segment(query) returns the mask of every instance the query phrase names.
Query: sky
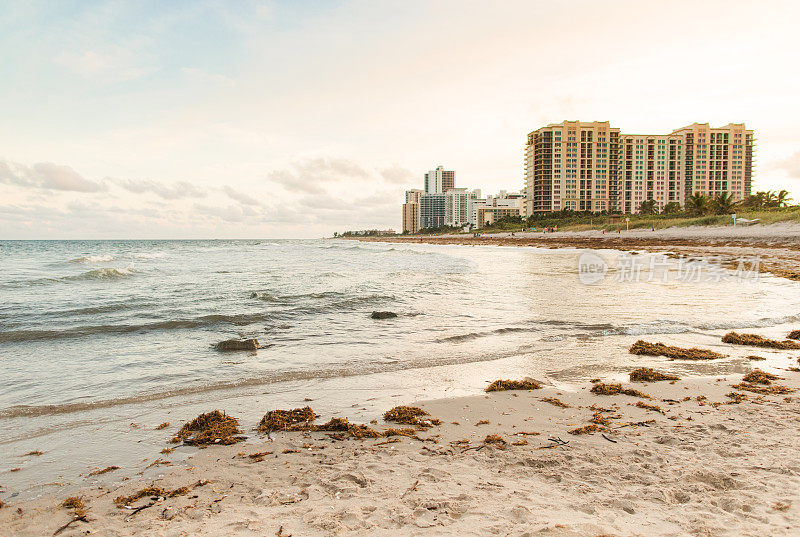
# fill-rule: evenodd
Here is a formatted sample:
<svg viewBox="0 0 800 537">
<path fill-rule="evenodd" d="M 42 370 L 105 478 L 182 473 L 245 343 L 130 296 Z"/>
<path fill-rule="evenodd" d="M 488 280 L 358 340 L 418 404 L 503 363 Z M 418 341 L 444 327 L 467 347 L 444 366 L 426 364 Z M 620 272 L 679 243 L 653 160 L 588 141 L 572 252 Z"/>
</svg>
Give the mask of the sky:
<svg viewBox="0 0 800 537">
<path fill-rule="evenodd" d="M 422 187 L 424 172 L 439 165 L 456 171 L 456 186 L 482 189 L 483 194 L 522 189 L 525 134 L 541 126 L 565 120 L 608 121 L 624 133 L 663 133 L 696 122 L 718 125 L 743 122 L 756 133 L 757 149 L 754 190 L 788 190 L 800 202 L 800 70 L 798 66 L 800 3 L 789 1 L 492 1 L 109 1 L 1 1 L 0 18 L 0 239 L 226 238 L 319 237 L 350 229 L 400 228 L 403 190 Z"/>
</svg>

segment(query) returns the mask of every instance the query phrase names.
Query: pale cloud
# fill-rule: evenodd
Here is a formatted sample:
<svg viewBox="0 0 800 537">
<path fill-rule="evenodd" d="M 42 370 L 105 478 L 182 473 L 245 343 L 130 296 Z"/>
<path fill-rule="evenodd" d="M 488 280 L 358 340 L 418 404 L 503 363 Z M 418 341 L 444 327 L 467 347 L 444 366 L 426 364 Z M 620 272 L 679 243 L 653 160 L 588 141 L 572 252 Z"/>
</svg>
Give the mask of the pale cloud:
<svg viewBox="0 0 800 537">
<path fill-rule="evenodd" d="M 86 179 L 69 166 L 59 165 L 49 162 L 36 163 L 30 167 L 7 161 L 0 161 L 0 182 L 18 186 L 40 188 L 46 190 L 71 191 L 78 192 L 98 192 L 106 189 L 104 184 Z"/>
<path fill-rule="evenodd" d="M 261 206 L 262 204 L 260 201 L 249 195 L 238 191 L 227 185 L 224 185 L 222 189 L 230 198 L 244 205 L 257 206 Z"/>
<path fill-rule="evenodd" d="M 122 179 L 108 178 L 109 181 L 130 192 L 139 194 L 152 193 L 165 200 L 174 200 L 186 198 L 201 198 L 207 195 L 206 191 L 187 182 L 183 181 L 168 184 L 164 184 L 150 180 L 142 180 Z"/>
<path fill-rule="evenodd" d="M 407 184 L 413 180 L 414 174 L 409 170 L 396 164 L 389 167 L 378 170 L 381 176 L 389 183 L 402 184 Z"/>
<path fill-rule="evenodd" d="M 773 164 L 772 168 L 785 171 L 791 179 L 800 179 L 800 151 L 798 151 L 793 154 L 783 159 L 780 159 Z"/>
<path fill-rule="evenodd" d="M 324 191 L 320 185 L 324 183 L 351 180 L 361 180 L 368 179 L 372 174 L 356 163 L 348 159 L 332 157 L 318 157 L 316 158 L 309 158 L 293 162 L 290 170 L 279 170 L 268 173 L 267 180 L 279 184 L 287 191 L 311 194 L 320 194 Z"/>
</svg>

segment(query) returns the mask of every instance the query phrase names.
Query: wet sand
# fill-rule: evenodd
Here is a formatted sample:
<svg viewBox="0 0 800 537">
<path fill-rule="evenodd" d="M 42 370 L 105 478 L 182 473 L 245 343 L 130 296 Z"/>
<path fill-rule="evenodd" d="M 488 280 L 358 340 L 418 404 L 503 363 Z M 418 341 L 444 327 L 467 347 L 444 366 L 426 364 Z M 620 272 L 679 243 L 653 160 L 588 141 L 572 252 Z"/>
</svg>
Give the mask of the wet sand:
<svg viewBox="0 0 800 537">
<path fill-rule="evenodd" d="M 589 382 L 570 392 L 553 385 L 530 391 L 510 391 L 418 403 L 443 424 L 416 432 L 416 437 L 355 439 L 344 434 L 317 432 L 279 432 L 263 438 L 252 431 L 256 423 L 241 423 L 250 440 L 246 443 L 202 449 L 178 447 L 192 452 L 186 463 L 166 467 L 173 455 L 153 453 L 166 465 L 156 467 L 157 475 L 134 478 L 115 486 L 103 485 L 103 475 L 77 493 L 87 505 L 85 519 L 73 522 L 58 535 L 323 535 L 688 535 L 795 535 L 800 523 L 800 435 L 800 392 L 764 396 L 733 388 L 742 375 L 663 382 L 623 384 L 650 397 L 591 394 Z M 35 500 L 9 504 L 0 510 L 0 525 L 9 536 L 51 535 L 72 519 L 71 511 L 60 506 L 66 494 L 56 494 Z M 793 371 L 799 351 L 770 351 L 772 370 L 783 378 L 774 382 L 796 391 L 800 386 L 800 372 Z M 169 493 L 144 496 L 126 508 L 117 508 L 113 498 L 130 495 L 146 487 L 158 487 Z M 663 358 L 629 356 L 630 369 L 667 363 Z M 593 423 L 601 422 L 601 430 L 580 436 L 569 432 Z M 764 354 L 758 348 L 731 346 L 732 353 Z M 369 425 L 379 431 L 396 425 L 377 421 Z M 504 443 L 486 443 L 488 435 L 498 435 Z M 746 394 L 740 403 L 727 393 Z"/>
<path fill-rule="evenodd" d="M 640 229 L 603 234 L 599 231 L 562 232 L 546 233 L 537 232 L 488 234 L 477 237 L 467 234 L 450 235 L 363 237 L 350 237 L 350 239 L 371 242 L 416 243 L 464 245 L 482 245 L 559 248 L 634 250 L 650 252 L 670 252 L 678 256 L 691 257 L 715 257 L 724 265 L 735 267 L 740 259 L 751 260 L 758 257 L 760 271 L 800 282 L 800 225 L 779 223 L 770 225 L 744 226 L 666 228 L 653 231 Z"/>
</svg>

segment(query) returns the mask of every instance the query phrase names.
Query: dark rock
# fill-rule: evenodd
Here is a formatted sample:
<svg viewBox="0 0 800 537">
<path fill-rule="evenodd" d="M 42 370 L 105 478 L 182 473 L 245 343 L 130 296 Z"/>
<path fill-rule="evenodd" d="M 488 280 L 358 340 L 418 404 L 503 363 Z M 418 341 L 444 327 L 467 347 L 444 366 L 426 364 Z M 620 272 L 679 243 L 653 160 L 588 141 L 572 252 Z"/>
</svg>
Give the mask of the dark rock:
<svg viewBox="0 0 800 537">
<path fill-rule="evenodd" d="M 373 311 L 371 315 L 372 320 L 373 319 L 383 319 L 396 318 L 397 314 L 393 312 L 385 311 Z"/>
<path fill-rule="evenodd" d="M 215 345 L 215 349 L 219 351 L 228 351 L 251 350 L 257 350 L 260 346 L 257 339 L 247 339 L 245 340 L 232 339 L 223 341 Z"/>
</svg>

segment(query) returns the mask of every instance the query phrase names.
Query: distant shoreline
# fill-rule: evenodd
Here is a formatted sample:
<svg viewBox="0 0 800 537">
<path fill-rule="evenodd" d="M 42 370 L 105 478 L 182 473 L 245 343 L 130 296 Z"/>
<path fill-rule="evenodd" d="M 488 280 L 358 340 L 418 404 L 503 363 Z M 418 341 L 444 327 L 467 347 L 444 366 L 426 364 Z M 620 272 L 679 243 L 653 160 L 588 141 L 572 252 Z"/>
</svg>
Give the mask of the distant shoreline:
<svg viewBox="0 0 800 537">
<path fill-rule="evenodd" d="M 761 259 L 759 271 L 800 282 L 800 225 L 779 223 L 769 225 L 745 227 L 721 226 L 703 226 L 659 229 L 654 231 L 638 229 L 616 233 L 603 233 L 599 231 L 571 231 L 544 233 L 538 232 L 510 232 L 492 233 L 476 237 L 469 234 L 447 235 L 407 235 L 364 237 L 337 237 L 342 239 L 369 242 L 481 246 L 506 246 L 519 247 L 636 250 L 651 252 L 669 251 L 678 256 L 695 257 L 717 256 L 723 264 L 735 264 L 741 259 L 753 259 L 756 255 Z"/>
</svg>

